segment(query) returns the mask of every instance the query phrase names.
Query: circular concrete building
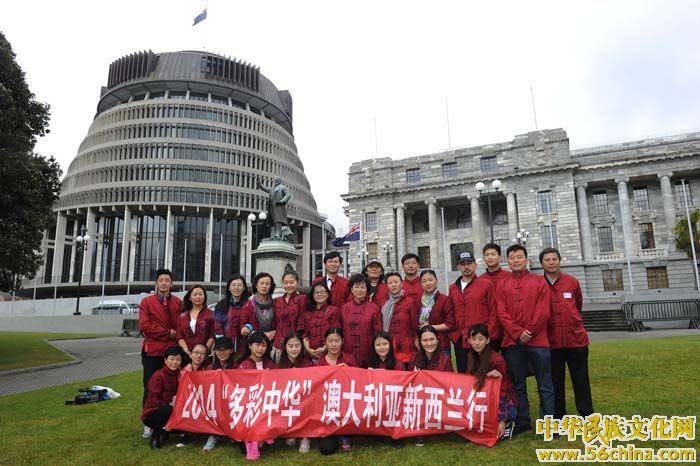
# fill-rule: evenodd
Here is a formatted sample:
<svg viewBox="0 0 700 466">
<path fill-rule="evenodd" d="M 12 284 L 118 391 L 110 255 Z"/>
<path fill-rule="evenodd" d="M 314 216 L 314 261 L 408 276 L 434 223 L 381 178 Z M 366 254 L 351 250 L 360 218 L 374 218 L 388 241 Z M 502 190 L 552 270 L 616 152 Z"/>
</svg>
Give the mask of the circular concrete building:
<svg viewBox="0 0 700 466">
<path fill-rule="evenodd" d="M 109 294 L 151 288 L 157 268 L 165 267 L 173 270 L 175 282 L 218 284 L 220 277 L 225 281 L 230 274 L 250 269 L 249 237 L 254 244 L 267 233 L 264 222 L 248 222 L 248 215 L 266 210 L 267 194 L 257 187 L 256 179 L 268 187 L 278 175 L 293 194 L 286 210 L 302 254 L 297 268 L 305 284 L 312 275 L 312 251 L 322 249 L 322 231 L 332 237 L 332 226 L 324 228 L 294 143 L 291 94 L 280 90 L 252 64 L 206 52 L 188 51 L 157 54 L 149 51 L 128 55 L 111 63 L 106 87 L 102 88 L 95 118 L 64 178 L 60 198 L 56 205 L 56 227 L 45 234 L 46 261 L 37 281 L 44 288 L 59 286 L 62 295 L 69 295 L 79 280 L 92 291 L 107 286 Z M 77 240 L 84 228 L 89 238 L 82 253 Z"/>
</svg>

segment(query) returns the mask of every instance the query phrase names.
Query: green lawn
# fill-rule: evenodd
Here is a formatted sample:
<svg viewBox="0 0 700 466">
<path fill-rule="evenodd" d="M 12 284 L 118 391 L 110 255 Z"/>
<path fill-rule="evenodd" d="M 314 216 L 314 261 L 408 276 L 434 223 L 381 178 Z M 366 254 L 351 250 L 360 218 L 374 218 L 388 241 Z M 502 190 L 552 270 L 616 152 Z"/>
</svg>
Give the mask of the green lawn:
<svg viewBox="0 0 700 466">
<path fill-rule="evenodd" d="M 141 392 L 141 373 L 135 372 L 127 374 L 0 398 L 0 464 L 51 464 L 90 465 L 181 464 L 185 465 L 244 464 L 247 460 L 227 441 L 208 454 L 201 451 L 202 440 L 182 449 L 176 449 L 172 440 L 160 451 L 152 452 L 140 437 L 142 426 L 139 421 Z M 592 344 L 591 367 L 595 407 L 599 412 L 629 417 L 633 415 L 698 415 L 698 401 L 700 397 L 700 374 L 698 360 L 700 337 L 674 337 L 648 340 L 597 342 Z M 371 439 L 356 439 L 351 453 L 322 458 L 313 442 L 311 454 L 302 455 L 281 441 L 271 449 L 263 449 L 260 464 L 286 465 L 290 464 L 395 465 L 429 464 L 434 465 L 536 464 L 535 447 L 577 448 L 581 446 L 561 439 L 547 444 L 532 433 L 525 433 L 509 442 L 501 442 L 491 449 L 470 444 L 455 436 L 429 437 L 425 447 L 416 447 L 408 441 L 404 449 L 395 449 Z M 112 387 L 123 395 L 117 400 L 83 406 L 65 406 L 64 401 L 73 397 L 78 387 L 89 385 L 93 382 Z M 650 444 L 637 443 L 636 447 L 700 447 L 699 440 L 692 442 L 654 442 Z M 535 391 L 531 385 L 531 399 L 534 410 L 537 404 Z"/>
<path fill-rule="evenodd" d="M 102 335 L 58 333 L 0 332 L 0 371 L 31 367 L 70 361 L 74 358 L 50 345 L 46 340 L 54 340 L 84 338 L 93 338 Z"/>
</svg>

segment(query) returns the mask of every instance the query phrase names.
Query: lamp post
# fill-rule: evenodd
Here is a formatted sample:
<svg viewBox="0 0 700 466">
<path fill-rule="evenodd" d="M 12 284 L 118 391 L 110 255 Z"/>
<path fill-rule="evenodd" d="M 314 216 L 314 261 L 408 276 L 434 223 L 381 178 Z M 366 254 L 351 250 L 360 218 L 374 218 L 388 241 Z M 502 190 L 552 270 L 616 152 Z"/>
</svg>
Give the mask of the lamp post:
<svg viewBox="0 0 700 466">
<path fill-rule="evenodd" d="M 72 314 L 77 316 L 81 314 L 79 307 L 80 297 L 80 291 L 82 279 L 82 269 L 83 261 L 84 249 L 90 239 L 89 235 L 86 234 L 86 228 L 84 225 L 81 229 L 81 234 L 76 238 L 76 242 L 77 252 L 79 254 L 79 258 L 80 269 L 78 275 L 78 282 L 76 304 L 75 312 Z"/>
<path fill-rule="evenodd" d="M 367 258 L 368 252 L 366 248 L 364 246 L 359 253 L 358 251 L 358 256 L 360 260 L 361 266 L 361 270 L 363 270 L 365 266 L 365 262 Z"/>
<path fill-rule="evenodd" d="M 693 227 L 690 215 L 687 193 L 686 188 L 686 183 L 685 179 L 681 179 L 681 184 L 683 191 L 683 202 L 685 209 L 688 227 L 694 269 L 696 281 L 696 286 L 699 291 L 700 289 L 700 274 L 698 270 L 697 258 L 695 246 L 695 238 L 693 234 Z"/>
<path fill-rule="evenodd" d="M 487 196 L 489 219 L 490 235 L 491 241 L 493 244 L 494 240 L 493 220 L 491 202 L 491 192 Z M 496 194 L 500 188 L 502 184 L 500 180 L 496 179 L 491 182 L 491 187 Z M 486 185 L 482 182 L 477 182 L 475 187 L 479 194 L 480 199 L 482 194 L 486 188 Z"/>
<path fill-rule="evenodd" d="M 524 230 L 523 228 L 516 233 L 516 237 L 513 241 L 517 241 L 517 244 L 525 246 L 528 238 L 529 238 L 529 231 Z"/>
<path fill-rule="evenodd" d="M 386 252 L 387 260 L 387 268 L 391 270 L 392 269 L 391 260 L 391 251 L 393 250 L 393 246 L 390 242 L 386 242 L 383 247 L 384 251 Z"/>
<path fill-rule="evenodd" d="M 257 226 L 258 220 L 266 220 L 267 216 L 266 212 L 263 211 L 256 215 L 253 211 L 247 216 L 248 222 L 247 236 L 246 267 L 246 276 L 249 281 L 252 281 L 252 259 L 253 239 L 252 228 L 256 227 L 255 238 L 257 243 L 258 239 L 259 229 Z"/>
</svg>

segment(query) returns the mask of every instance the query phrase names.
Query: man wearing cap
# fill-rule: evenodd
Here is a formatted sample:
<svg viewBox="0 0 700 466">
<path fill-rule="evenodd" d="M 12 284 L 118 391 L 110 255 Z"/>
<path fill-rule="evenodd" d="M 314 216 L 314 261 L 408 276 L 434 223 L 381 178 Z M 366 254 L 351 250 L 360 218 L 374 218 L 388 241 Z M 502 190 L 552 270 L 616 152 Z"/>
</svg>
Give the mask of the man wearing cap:
<svg viewBox="0 0 700 466">
<path fill-rule="evenodd" d="M 317 277 L 312 283 L 312 287 L 318 283 L 325 282 L 331 294 L 331 304 L 339 308 L 348 301 L 350 293 L 348 283 L 348 279 L 339 275 L 340 268 L 343 262 L 341 254 L 337 251 L 329 251 L 323 258 L 326 274 L 325 276 Z"/>
<path fill-rule="evenodd" d="M 182 303 L 178 297 L 171 295 L 172 281 L 172 272 L 167 269 L 158 269 L 156 273 L 156 293 L 142 299 L 139 306 L 139 327 L 144 336 L 141 353 L 143 370 L 143 401 L 144 405 L 148 394 L 148 383 L 153 374 L 164 365 L 164 356 L 169 347 L 176 346 L 176 324 Z M 143 435 L 146 439 L 151 435 L 152 431 L 146 427 Z"/>
<path fill-rule="evenodd" d="M 583 299 L 581 287 L 576 277 L 561 272 L 560 267 L 561 256 L 558 250 L 553 248 L 546 248 L 540 252 L 539 259 L 544 271 L 544 275 L 550 287 L 551 313 L 548 323 L 548 337 L 551 349 L 552 378 L 554 389 L 555 406 L 554 417 L 561 420 L 566 413 L 565 381 L 566 367 L 568 365 L 574 392 L 575 402 L 578 412 L 583 417 L 594 413 L 588 368 L 589 340 L 581 314 Z"/>
<path fill-rule="evenodd" d="M 419 257 L 413 253 L 406 253 L 401 259 L 401 263 L 404 274 L 403 285 L 402 289 L 406 295 L 412 298 L 417 302 L 420 302 L 423 294 L 423 289 L 422 289 L 419 275 L 420 269 L 420 264 Z"/>
<path fill-rule="evenodd" d="M 540 416 L 554 415 L 554 394 L 551 375 L 551 359 L 547 329 L 547 324 L 550 314 L 550 289 L 542 276 L 529 273 L 527 268 L 529 263 L 525 247 L 516 243 L 507 249 L 507 260 L 512 273 L 500 282 L 496 291 L 496 303 L 498 316 L 504 332 L 502 342 L 503 353 L 508 365 L 508 371 L 514 386 L 518 403 L 516 425 L 513 434 L 518 434 L 531 428 L 530 411 L 526 383 L 528 368 L 532 367 L 537 382 L 540 401 Z"/>
<path fill-rule="evenodd" d="M 458 270 L 462 274 L 449 288 L 449 296 L 454 308 L 456 324 L 456 330 L 450 333 L 450 338 L 453 343 L 458 372 L 465 373 L 467 368 L 467 354 L 469 349 L 468 334 L 471 327 L 476 324 L 482 324 L 488 327 L 491 338 L 496 338 L 497 320 L 495 301 L 495 292 L 493 284 L 487 280 L 476 276 L 476 262 L 471 252 L 462 252 L 456 256 Z"/>
<path fill-rule="evenodd" d="M 376 304 L 381 309 L 386 301 L 389 299 L 389 292 L 385 283 L 383 283 L 384 275 L 384 267 L 379 259 L 374 258 L 370 260 L 361 273 L 368 278 L 370 284 L 367 295 L 367 300 Z"/>
</svg>

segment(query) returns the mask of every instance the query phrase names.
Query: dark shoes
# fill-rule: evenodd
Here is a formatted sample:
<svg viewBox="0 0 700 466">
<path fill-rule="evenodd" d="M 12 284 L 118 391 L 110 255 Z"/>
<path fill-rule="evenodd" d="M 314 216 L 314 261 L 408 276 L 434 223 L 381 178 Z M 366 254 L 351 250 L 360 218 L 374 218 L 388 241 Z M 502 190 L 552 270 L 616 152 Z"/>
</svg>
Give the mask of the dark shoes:
<svg viewBox="0 0 700 466">
<path fill-rule="evenodd" d="M 531 430 L 531 425 L 527 424 L 529 425 L 516 425 L 512 431 L 512 435 L 510 436 L 514 436 L 527 431 Z"/>
</svg>

